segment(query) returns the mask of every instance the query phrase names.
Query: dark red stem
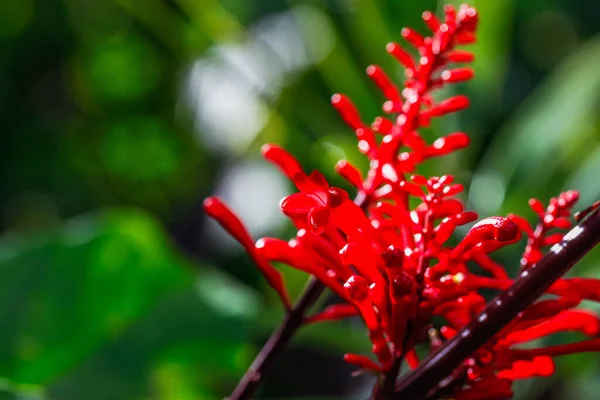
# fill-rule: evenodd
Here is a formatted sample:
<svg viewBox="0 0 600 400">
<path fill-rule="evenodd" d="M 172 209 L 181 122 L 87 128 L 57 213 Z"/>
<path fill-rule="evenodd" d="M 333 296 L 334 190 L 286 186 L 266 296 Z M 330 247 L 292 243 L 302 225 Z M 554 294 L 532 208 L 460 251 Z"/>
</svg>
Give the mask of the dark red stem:
<svg viewBox="0 0 600 400">
<path fill-rule="evenodd" d="M 250 399 L 257 389 L 265 373 L 275 360 L 285 349 L 295 333 L 302 325 L 304 321 L 305 313 L 312 307 L 322 294 L 326 287 L 313 276 L 307 282 L 305 290 L 296 304 L 287 314 L 284 320 L 277 330 L 273 332 L 245 374 L 235 388 L 228 400 L 239 400 Z M 360 191 L 354 201 L 358 205 L 366 211 L 368 200 L 362 191 Z"/>
<path fill-rule="evenodd" d="M 431 395 L 431 389 L 448 379 L 452 379 L 452 372 L 470 355 L 489 340 L 522 311 L 540 296 L 558 279 L 596 245 L 600 242 L 600 209 L 595 209 L 588 217 L 566 234 L 561 242 L 556 245 L 534 266 L 523 272 L 511 287 L 497 296 L 472 322 L 425 359 L 413 372 L 397 385 L 395 398 L 417 400 L 424 399 Z"/>
<path fill-rule="evenodd" d="M 279 354 L 284 350 L 296 331 L 303 324 L 305 312 L 318 300 L 326 287 L 312 276 L 307 284 L 306 288 L 298 302 L 294 307 L 286 316 L 282 324 L 272 334 L 234 390 L 228 400 L 237 400 L 250 399 L 257 389 L 260 382 L 265 372 L 272 364 Z"/>
</svg>

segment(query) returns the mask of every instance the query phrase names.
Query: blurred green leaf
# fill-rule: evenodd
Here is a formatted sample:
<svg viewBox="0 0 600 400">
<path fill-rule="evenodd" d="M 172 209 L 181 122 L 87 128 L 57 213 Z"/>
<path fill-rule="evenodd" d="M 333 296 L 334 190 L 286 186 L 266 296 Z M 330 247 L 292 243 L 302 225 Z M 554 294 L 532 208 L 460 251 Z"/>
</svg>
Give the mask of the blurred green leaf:
<svg viewBox="0 0 600 400">
<path fill-rule="evenodd" d="M 109 211 L 81 217 L 70 221 L 64 229 L 36 237 L 4 237 L 0 243 L 0 268 L 3 278 L 0 284 L 0 318 L 3 328 L 0 334 L 0 374 L 18 383 L 46 383 L 83 360 L 100 345 L 121 334 L 135 321 L 149 311 L 163 296 L 189 283 L 192 278 L 185 262 L 174 253 L 156 222 L 144 213 L 132 209 Z"/>
<path fill-rule="evenodd" d="M 573 54 L 527 99 L 516 113 L 507 121 L 494 138 L 477 170 L 482 182 L 493 178 L 500 179 L 500 184 L 506 187 L 506 196 L 505 209 L 519 210 L 524 208 L 528 197 L 534 196 L 544 198 L 552 196 L 557 188 L 564 188 L 564 183 L 570 171 L 576 171 L 581 165 L 581 160 L 592 154 L 597 138 L 597 129 L 589 129 L 595 126 L 597 102 L 600 98 L 600 79 L 595 66 L 600 60 L 600 39 L 596 38 L 591 40 Z M 581 190 L 587 197 L 589 188 L 585 186 L 571 188 Z M 481 191 L 483 186 L 478 188 L 474 183 L 472 189 Z M 532 192 L 531 188 L 535 188 L 542 192 Z M 578 178 L 577 183 L 583 183 Z"/>
</svg>

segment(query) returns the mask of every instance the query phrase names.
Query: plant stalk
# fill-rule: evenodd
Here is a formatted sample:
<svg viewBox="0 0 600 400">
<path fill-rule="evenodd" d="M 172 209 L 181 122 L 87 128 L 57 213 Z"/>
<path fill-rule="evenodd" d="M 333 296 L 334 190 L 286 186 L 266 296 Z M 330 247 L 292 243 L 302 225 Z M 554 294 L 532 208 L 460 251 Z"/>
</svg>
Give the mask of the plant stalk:
<svg viewBox="0 0 600 400">
<path fill-rule="evenodd" d="M 563 275 L 586 254 L 600 242 L 600 207 L 590 213 L 583 221 L 566 234 L 561 242 L 553 246 L 550 250 L 536 265 L 525 271 L 521 272 L 518 278 L 511 287 L 497 296 L 472 322 L 425 359 L 415 370 L 397 385 L 395 399 L 421 400 L 433 395 L 432 391 L 439 383 L 443 383 L 464 360 L 489 340 L 522 311 L 539 297 L 558 279 Z"/>
</svg>

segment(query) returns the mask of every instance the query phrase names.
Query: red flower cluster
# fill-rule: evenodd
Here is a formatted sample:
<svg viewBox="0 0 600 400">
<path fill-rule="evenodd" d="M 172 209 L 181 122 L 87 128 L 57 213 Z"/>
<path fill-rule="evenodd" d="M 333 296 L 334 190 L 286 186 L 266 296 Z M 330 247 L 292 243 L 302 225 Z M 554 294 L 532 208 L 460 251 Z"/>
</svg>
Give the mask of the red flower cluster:
<svg viewBox="0 0 600 400">
<path fill-rule="evenodd" d="M 513 283 L 502 266 L 492 260 L 489 253 L 519 240 L 522 232 L 529 238 L 521 265 L 521 274 L 526 274 L 542 256 L 544 248 L 559 242 L 564 233 L 549 231 L 570 228 L 570 212 L 578 193 L 570 191 L 552 199 L 546 210 L 538 200 L 530 200 L 531 208 L 540 216 L 540 222 L 534 230 L 523 218 L 516 216 L 486 218 L 477 222 L 456 246 L 448 243 L 456 228 L 475 221 L 478 217 L 454 197 L 464 190 L 450 175 L 427 177 L 411 174 L 419 164 L 430 158 L 445 155 L 467 146 L 470 140 L 464 132 L 452 133 L 428 144 L 416 129 L 429 125 L 431 119 L 468 107 L 468 98 L 460 95 L 437 103 L 432 96 L 433 91 L 447 84 L 466 81 L 474 76 L 469 67 L 449 68 L 449 64 L 473 61 L 473 54 L 455 47 L 474 42 L 478 16 L 474 7 L 464 5 L 459 10 L 446 6 L 443 23 L 428 11 L 422 17 L 433 33 L 427 38 L 408 28 L 402 29 L 402 36 L 419 52 L 416 58 L 396 43 L 387 44 L 387 51 L 405 67 L 406 80 L 403 89 L 398 88 L 378 66 L 367 67 L 367 73 L 387 99 L 383 106 L 386 117 L 379 117 L 370 125 L 364 123 L 348 98 L 339 94 L 332 96 L 332 103 L 357 136 L 359 150 L 371 160 L 366 178 L 349 162 L 342 160 L 336 166 L 337 172 L 356 188 L 358 195 L 353 202 L 344 190 L 330 186 L 323 175 L 315 170 L 308 176 L 290 154 L 275 145 L 265 145 L 262 151 L 265 158 L 276 165 L 295 185 L 299 192 L 282 199 L 280 207 L 298 228 L 296 237 L 288 241 L 265 237 L 254 242 L 238 218 L 217 198 L 208 198 L 204 204 L 206 212 L 220 222 L 244 247 L 289 309 L 290 303 L 281 275 L 270 263 L 281 262 L 313 275 L 345 301 L 306 319 L 307 323 L 360 315 L 366 324 L 377 362 L 363 355 L 346 354 L 345 361 L 378 374 L 397 373 L 397 365 L 404 357 L 413 368 L 419 361 L 414 346 L 427 340 L 434 349 L 475 318 L 486 306 L 479 289 L 505 290 Z M 515 345 L 560 331 L 579 331 L 594 337 L 600 330 L 600 321 L 590 313 L 573 309 L 583 299 L 600 300 L 600 283 L 591 279 L 562 279 L 548 291 L 556 298 L 539 301 L 528 308 L 453 373 L 443 387 L 447 396 L 459 399 L 502 399 L 511 397 L 512 380 L 553 373 L 551 355 L 598 349 L 598 341 L 534 350 L 517 350 Z M 438 331 L 431 326 L 433 316 L 442 316 L 447 322 Z M 477 265 L 483 274 L 475 274 L 471 265 Z M 411 208 L 411 198 L 417 199 L 418 205 Z"/>
</svg>

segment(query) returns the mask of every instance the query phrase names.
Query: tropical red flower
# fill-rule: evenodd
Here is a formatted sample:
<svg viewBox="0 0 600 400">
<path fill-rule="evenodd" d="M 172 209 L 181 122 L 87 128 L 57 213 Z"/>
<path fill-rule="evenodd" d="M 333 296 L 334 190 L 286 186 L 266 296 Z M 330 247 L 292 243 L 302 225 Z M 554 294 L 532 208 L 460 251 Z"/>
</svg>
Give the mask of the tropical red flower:
<svg viewBox="0 0 600 400">
<path fill-rule="evenodd" d="M 486 305 L 480 289 L 505 290 L 514 283 L 503 266 L 495 262 L 490 254 L 503 247 L 517 242 L 523 234 L 529 239 L 521 263 L 521 275 L 534 267 L 548 247 L 558 243 L 571 225 L 569 218 L 578 195 L 572 190 L 551 199 L 546 209 L 539 200 L 531 199 L 530 206 L 540 219 L 534 230 L 524 218 L 515 215 L 485 218 L 474 224 L 460 242 L 454 246 L 449 240 L 458 226 L 476 222 L 477 214 L 466 210 L 457 197 L 464 189 L 451 175 L 425 177 L 414 173 L 418 165 L 433 157 L 443 156 L 468 146 L 470 138 L 463 132 L 451 133 L 428 144 L 417 130 L 430 124 L 430 120 L 468 107 L 468 97 L 460 95 L 437 102 L 432 95 L 435 90 L 474 77 L 470 67 L 450 67 L 455 64 L 473 61 L 473 53 L 456 47 L 474 42 L 478 16 L 474 7 L 463 5 L 459 10 L 446 5 L 444 22 L 428 11 L 422 17 L 433 33 L 427 38 L 409 28 L 402 29 L 402 36 L 419 53 L 416 58 L 396 43 L 387 44 L 387 51 L 404 66 L 406 79 L 402 89 L 396 86 L 379 66 L 368 66 L 367 74 L 384 95 L 383 116 L 377 117 L 372 124 L 365 124 L 351 101 L 343 94 L 334 94 L 331 102 L 346 123 L 355 131 L 359 149 L 371 162 L 365 178 L 358 169 L 345 160 L 338 162 L 335 170 L 357 190 L 356 200 L 352 201 L 344 190 L 330 186 L 320 171 L 306 174 L 293 156 L 273 143 L 262 148 L 263 156 L 278 167 L 295 185 L 299 191 L 281 200 L 280 207 L 297 228 L 297 236 L 288 241 L 274 238 L 263 238 L 254 243 L 237 217 L 217 198 L 208 198 L 204 204 L 205 211 L 220 222 L 246 249 L 270 284 L 289 308 L 288 297 L 281 275 L 270 263 L 281 262 L 314 276 L 345 301 L 306 318 L 307 324 L 359 315 L 365 321 L 376 361 L 364 355 L 346 354 L 344 358 L 347 362 L 377 374 L 385 374 L 396 369 L 403 358 L 414 368 L 419 362 L 414 346 L 427 341 L 433 350 L 477 316 Z M 488 343 L 476 351 L 444 382 L 440 393 L 456 399 L 503 399 L 512 397 L 511 385 L 513 380 L 551 374 L 555 368 L 551 356 L 573 352 L 599 350 L 597 339 L 570 345 L 529 350 L 517 349 L 519 344 L 561 331 L 578 331 L 592 337 L 599 333 L 600 321 L 591 313 L 575 309 L 582 299 L 600 301 L 600 283 L 594 279 L 561 279 L 547 291 L 553 298 L 539 301 L 525 310 Z M 442 317 L 446 322 L 438 329 L 432 326 L 432 317 Z"/>
</svg>

